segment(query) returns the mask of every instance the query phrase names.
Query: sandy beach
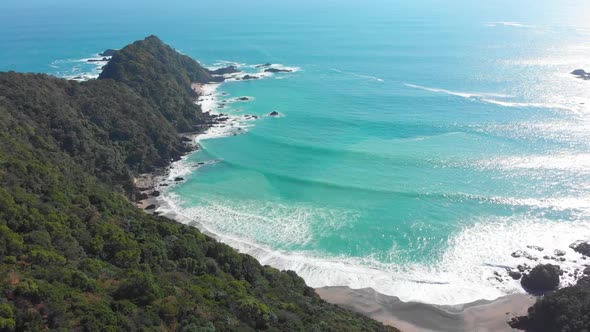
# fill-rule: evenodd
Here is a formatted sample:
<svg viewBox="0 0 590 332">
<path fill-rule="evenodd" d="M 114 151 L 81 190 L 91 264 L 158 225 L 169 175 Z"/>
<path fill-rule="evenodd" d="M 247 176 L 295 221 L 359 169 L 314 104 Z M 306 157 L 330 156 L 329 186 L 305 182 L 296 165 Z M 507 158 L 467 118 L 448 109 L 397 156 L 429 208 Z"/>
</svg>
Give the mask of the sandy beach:
<svg viewBox="0 0 590 332">
<path fill-rule="evenodd" d="M 360 313 L 388 325 L 393 326 L 405 332 L 444 331 L 455 332 L 465 331 L 476 332 L 489 332 L 514 331 L 506 322 L 514 317 L 526 314 L 528 308 L 535 302 L 536 298 L 525 294 L 513 294 L 491 301 L 482 300 L 467 304 L 451 306 L 433 305 L 415 302 L 404 302 L 395 297 L 383 295 L 369 288 L 354 290 L 347 287 L 325 287 L 316 289 L 321 298 L 329 302 Z"/>
</svg>

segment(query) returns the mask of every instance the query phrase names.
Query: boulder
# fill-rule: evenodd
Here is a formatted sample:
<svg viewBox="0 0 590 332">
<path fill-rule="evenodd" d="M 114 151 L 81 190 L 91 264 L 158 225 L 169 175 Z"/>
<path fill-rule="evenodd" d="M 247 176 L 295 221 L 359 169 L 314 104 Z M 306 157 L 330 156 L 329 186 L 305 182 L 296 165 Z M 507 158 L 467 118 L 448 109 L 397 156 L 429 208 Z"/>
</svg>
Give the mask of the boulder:
<svg viewBox="0 0 590 332">
<path fill-rule="evenodd" d="M 176 182 L 184 181 L 184 178 L 182 177 L 177 177 L 173 180 Z"/>
<path fill-rule="evenodd" d="M 151 195 L 151 196 L 156 197 L 160 196 L 161 193 L 158 191 L 156 190 L 152 192 Z"/>
<path fill-rule="evenodd" d="M 529 253 L 525 251 L 519 250 L 517 250 L 511 254 L 512 257 L 517 258 L 524 257 L 530 260 L 538 260 L 538 258 L 533 256 Z"/>
<path fill-rule="evenodd" d="M 155 209 L 156 207 L 156 205 L 155 204 L 151 204 L 146 207 L 145 208 L 146 210 Z"/>
<path fill-rule="evenodd" d="M 269 116 L 277 116 L 280 114 L 276 111 L 273 111 L 269 113 Z"/>
<path fill-rule="evenodd" d="M 117 50 L 112 49 L 108 49 L 106 50 L 101 53 L 99 53 L 100 56 L 109 57 L 114 55 L 117 51 Z"/>
<path fill-rule="evenodd" d="M 521 278 L 522 274 L 520 272 L 514 271 L 509 271 L 508 274 L 512 279 L 517 280 Z"/>
<path fill-rule="evenodd" d="M 243 75 L 242 80 L 249 80 L 258 79 L 258 77 L 249 75 L 248 74 L 244 76 Z"/>
<path fill-rule="evenodd" d="M 575 251 L 585 256 L 590 256 L 590 242 L 578 242 L 571 245 L 569 246 Z"/>
<path fill-rule="evenodd" d="M 554 251 L 554 255 L 559 257 L 564 256 L 565 256 L 566 252 L 562 250 L 557 249 L 555 250 Z"/>
<path fill-rule="evenodd" d="M 266 64 L 256 65 L 255 68 L 259 68 L 268 67 L 272 65 L 271 63 L 264 63 Z"/>
<path fill-rule="evenodd" d="M 139 201 L 144 200 L 149 198 L 149 196 L 145 193 L 139 193 L 137 196 L 137 200 Z"/>
<path fill-rule="evenodd" d="M 239 101 L 248 101 L 251 99 L 247 97 L 240 97 L 236 99 Z"/>
<path fill-rule="evenodd" d="M 521 282 L 522 287 L 528 292 L 537 294 L 555 290 L 558 288 L 560 280 L 560 274 L 562 273 L 559 266 L 550 264 L 540 264 L 532 269 L 529 274 L 526 274 L 522 277 Z"/>
</svg>

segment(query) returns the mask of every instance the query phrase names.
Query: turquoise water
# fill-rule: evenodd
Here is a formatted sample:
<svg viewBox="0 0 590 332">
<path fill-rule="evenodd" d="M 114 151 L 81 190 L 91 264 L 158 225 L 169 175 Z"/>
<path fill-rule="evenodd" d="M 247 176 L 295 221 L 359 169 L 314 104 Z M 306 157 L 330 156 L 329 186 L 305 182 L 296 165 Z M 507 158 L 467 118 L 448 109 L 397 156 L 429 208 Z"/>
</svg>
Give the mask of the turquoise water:
<svg viewBox="0 0 590 332">
<path fill-rule="evenodd" d="M 224 241 L 276 267 L 296 270 L 311 286 L 340 285 L 371 288 L 406 299 L 437 303 L 460 303 L 522 291 L 516 281 L 496 281 L 494 273 L 527 261 L 510 255 L 514 250 L 526 250 L 541 257 L 557 249 L 568 250 L 563 268 L 574 269 L 582 264 L 579 256 L 567 247 L 573 241 L 590 238 L 590 84 L 568 74 L 575 68 L 590 68 L 590 23 L 584 15 L 590 7 L 585 1 L 495 1 L 483 5 L 464 1 L 371 1 L 365 2 L 341 1 L 276 3 L 269 1 L 170 1 L 165 7 L 142 2 L 80 4 L 71 0 L 48 3 L 9 1 L 0 6 L 0 70 L 37 71 L 68 77 L 97 72 L 94 66 L 83 61 L 100 51 L 154 34 L 184 53 L 214 67 L 224 61 L 237 62 L 244 71 L 259 72 L 253 65 L 269 62 L 299 68 L 296 72 L 272 75 L 256 81 L 227 82 L 216 90 L 218 101 L 243 96 L 253 96 L 253 101 L 232 103 L 218 111 L 234 115 L 246 134 L 201 140 L 202 149 L 176 165 L 171 176 L 182 174 L 188 180 L 170 189 L 165 196 L 169 204 L 161 210 L 173 210 L 188 221 L 195 221 Z M 260 115 L 256 122 L 239 119 L 243 114 Z M 544 253 L 527 249 L 527 245 L 543 245 Z M 283 115 L 276 118 L 264 116 L 275 109 Z M 195 169 L 199 161 L 221 160 Z"/>
</svg>

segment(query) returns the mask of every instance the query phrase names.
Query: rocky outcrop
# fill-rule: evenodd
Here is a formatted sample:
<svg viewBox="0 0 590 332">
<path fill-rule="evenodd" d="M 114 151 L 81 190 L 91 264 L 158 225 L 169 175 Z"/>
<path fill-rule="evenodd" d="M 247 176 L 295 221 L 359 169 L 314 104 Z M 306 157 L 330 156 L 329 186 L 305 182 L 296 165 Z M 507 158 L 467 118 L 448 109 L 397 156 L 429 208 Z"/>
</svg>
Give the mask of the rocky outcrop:
<svg viewBox="0 0 590 332">
<path fill-rule="evenodd" d="M 569 246 L 575 251 L 585 256 L 590 256 L 590 242 L 576 242 Z"/>
<path fill-rule="evenodd" d="M 177 177 L 173 180 L 176 182 L 179 182 L 184 181 L 184 178 L 182 177 Z"/>
<path fill-rule="evenodd" d="M 525 251 L 519 250 L 517 250 L 511 254 L 512 257 L 517 258 L 524 257 L 530 260 L 538 260 L 538 258 Z"/>
<path fill-rule="evenodd" d="M 277 116 L 280 114 L 276 111 L 273 111 L 269 113 L 269 116 Z"/>
<path fill-rule="evenodd" d="M 214 70 L 209 70 L 209 73 L 213 75 L 220 75 L 231 74 L 241 72 L 235 66 L 231 65 L 231 66 L 221 68 Z"/>
<path fill-rule="evenodd" d="M 550 264 L 540 264 L 533 268 L 530 273 L 523 276 L 521 280 L 521 284 L 526 291 L 535 294 L 542 294 L 546 292 L 555 290 L 559 287 L 561 270 L 559 266 Z"/>
<path fill-rule="evenodd" d="M 110 57 L 114 55 L 117 51 L 117 50 L 112 49 L 108 49 L 106 50 L 101 53 L 98 54 L 101 56 L 106 57 Z"/>
<path fill-rule="evenodd" d="M 252 80 L 257 79 L 260 77 L 253 76 L 246 74 L 248 75 L 243 76 L 242 79 L 243 80 Z"/>
<path fill-rule="evenodd" d="M 88 62 L 102 62 L 109 61 L 109 59 L 105 57 L 101 58 L 103 59 L 90 59 L 86 61 Z"/>
<path fill-rule="evenodd" d="M 270 68 L 268 68 L 263 71 L 265 72 L 275 73 L 279 73 L 286 72 L 284 73 L 292 72 L 292 70 L 286 69 Z"/>
<path fill-rule="evenodd" d="M 271 63 L 264 63 L 266 64 L 256 65 L 255 68 L 261 68 L 268 67 L 272 65 Z"/>
</svg>

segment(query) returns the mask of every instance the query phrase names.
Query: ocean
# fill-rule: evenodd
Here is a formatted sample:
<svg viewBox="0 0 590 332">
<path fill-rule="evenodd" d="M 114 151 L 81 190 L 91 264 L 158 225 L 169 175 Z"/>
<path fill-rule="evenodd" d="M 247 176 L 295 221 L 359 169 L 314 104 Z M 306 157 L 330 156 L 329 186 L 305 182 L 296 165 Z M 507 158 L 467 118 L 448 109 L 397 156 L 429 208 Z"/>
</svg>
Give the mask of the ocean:
<svg viewBox="0 0 590 332">
<path fill-rule="evenodd" d="M 201 149 L 174 165 L 170 179 L 180 175 L 186 180 L 165 191 L 160 212 L 175 212 L 181 221 L 193 223 L 243 252 L 251 253 L 264 264 L 296 271 L 312 287 L 332 286 L 369 287 L 404 300 L 453 305 L 523 291 L 518 282 L 506 276 L 506 269 L 525 263 L 555 262 L 555 249 L 565 250 L 563 286 L 574 281 L 568 274 L 587 263 L 568 246 L 578 240 L 590 240 L 590 83 L 569 74 L 578 67 L 590 70 L 590 26 L 588 1 L 516 1 L 500 0 L 474 3 L 466 0 L 369 1 L 168 1 L 164 4 L 147 1 L 3 1 L 0 5 L 0 71 L 41 72 L 69 78 L 93 78 L 99 73 L 99 64 L 86 62 L 105 49 L 119 47 L 152 34 L 211 68 L 232 64 L 253 75 L 261 75 L 260 64 L 269 63 L 292 72 L 268 74 L 257 80 L 227 82 L 212 90 L 216 110 L 234 118 L 234 128 L 220 128 L 200 138 Z M 532 254 L 537 262 L 513 253 L 519 250 Z M 273 111 L 280 113 L 277 117 L 266 116 Z"/>
</svg>

